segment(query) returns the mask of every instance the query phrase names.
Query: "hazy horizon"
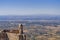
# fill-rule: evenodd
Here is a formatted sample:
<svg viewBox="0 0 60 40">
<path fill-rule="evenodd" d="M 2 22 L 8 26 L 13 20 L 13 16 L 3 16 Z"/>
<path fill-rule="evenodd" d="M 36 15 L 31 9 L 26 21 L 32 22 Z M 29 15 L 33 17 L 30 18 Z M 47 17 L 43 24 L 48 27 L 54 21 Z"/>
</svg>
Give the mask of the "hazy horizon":
<svg viewBox="0 0 60 40">
<path fill-rule="evenodd" d="M 44 16 L 44 14 L 53 15 L 60 15 L 60 0 L 0 0 L 0 15 L 39 15 L 43 14 Z"/>
</svg>

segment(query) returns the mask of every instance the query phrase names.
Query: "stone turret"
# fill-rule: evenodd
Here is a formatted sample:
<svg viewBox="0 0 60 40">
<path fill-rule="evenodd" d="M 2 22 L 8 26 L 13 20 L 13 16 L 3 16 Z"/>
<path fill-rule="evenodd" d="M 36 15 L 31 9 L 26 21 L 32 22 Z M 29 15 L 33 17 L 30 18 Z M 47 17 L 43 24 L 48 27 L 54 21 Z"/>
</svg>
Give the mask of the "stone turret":
<svg viewBox="0 0 60 40">
<path fill-rule="evenodd" d="M 19 33 L 18 37 L 19 35 L 19 40 L 26 40 L 26 36 L 23 32 L 23 25 L 22 24 L 20 25 L 19 23 Z"/>
<path fill-rule="evenodd" d="M 19 23 L 19 34 L 23 34 L 23 25 L 22 24 L 20 25 Z"/>
</svg>

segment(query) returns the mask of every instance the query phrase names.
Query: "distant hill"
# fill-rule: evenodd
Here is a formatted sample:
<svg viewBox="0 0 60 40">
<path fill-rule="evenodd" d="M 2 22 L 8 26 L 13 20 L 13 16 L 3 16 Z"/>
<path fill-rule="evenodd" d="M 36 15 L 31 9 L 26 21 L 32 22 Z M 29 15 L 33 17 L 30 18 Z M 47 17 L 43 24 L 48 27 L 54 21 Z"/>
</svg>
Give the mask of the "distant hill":
<svg viewBox="0 0 60 40">
<path fill-rule="evenodd" d="M 54 15 L 56 16 L 50 15 L 35 15 L 23 16 L 19 16 L 15 15 L 17 16 L 12 15 L 11 17 L 11 15 L 7 16 L 6 15 L 4 16 L 0 16 L 0 20 L 60 20 L 60 16 L 56 15 L 58 16 Z"/>
</svg>

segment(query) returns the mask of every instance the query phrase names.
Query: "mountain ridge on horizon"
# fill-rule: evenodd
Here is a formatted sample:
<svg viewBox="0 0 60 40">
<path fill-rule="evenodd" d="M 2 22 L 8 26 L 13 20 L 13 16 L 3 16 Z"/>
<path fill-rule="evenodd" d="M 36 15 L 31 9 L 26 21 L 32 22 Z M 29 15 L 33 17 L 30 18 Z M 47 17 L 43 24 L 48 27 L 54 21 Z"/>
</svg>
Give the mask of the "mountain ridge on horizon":
<svg viewBox="0 0 60 40">
<path fill-rule="evenodd" d="M 0 18 L 0 20 L 60 20 L 60 16 L 58 15 L 1 15 Z"/>
</svg>

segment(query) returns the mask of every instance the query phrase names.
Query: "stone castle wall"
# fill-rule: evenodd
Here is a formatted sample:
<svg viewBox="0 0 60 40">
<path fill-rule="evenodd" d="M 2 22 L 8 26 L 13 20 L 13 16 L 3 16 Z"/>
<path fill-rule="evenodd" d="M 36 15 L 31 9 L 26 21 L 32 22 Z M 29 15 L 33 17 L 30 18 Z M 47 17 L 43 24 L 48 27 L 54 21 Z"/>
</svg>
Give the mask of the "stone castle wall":
<svg viewBox="0 0 60 40">
<path fill-rule="evenodd" d="M 19 40 L 18 37 L 18 35 L 14 33 L 7 33 L 9 40 Z"/>
<path fill-rule="evenodd" d="M 26 35 L 24 35 L 23 30 L 23 25 L 21 25 L 23 24 L 19 25 L 19 29 L 17 30 L 4 30 L 1 32 L 0 33 L 0 40 L 26 40 Z"/>
</svg>

